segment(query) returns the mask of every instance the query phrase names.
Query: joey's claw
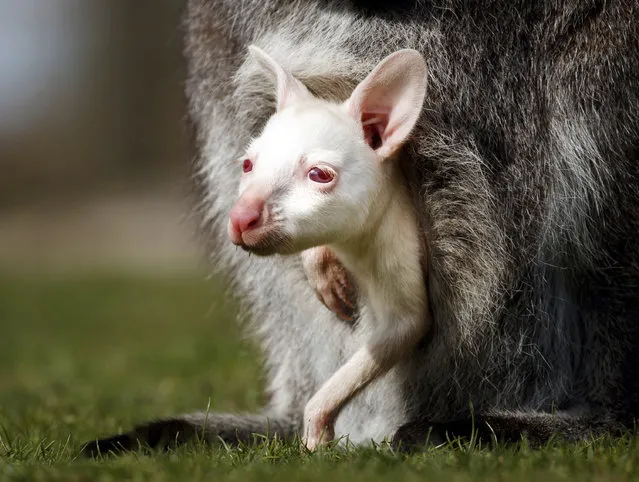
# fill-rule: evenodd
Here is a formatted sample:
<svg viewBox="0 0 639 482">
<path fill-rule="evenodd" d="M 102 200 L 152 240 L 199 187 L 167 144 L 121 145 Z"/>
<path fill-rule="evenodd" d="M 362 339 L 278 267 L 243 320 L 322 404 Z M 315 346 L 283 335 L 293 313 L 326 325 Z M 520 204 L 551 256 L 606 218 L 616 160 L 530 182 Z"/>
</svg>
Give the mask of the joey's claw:
<svg viewBox="0 0 639 482">
<path fill-rule="evenodd" d="M 303 266 L 310 285 L 314 290 L 319 300 L 330 310 L 345 321 L 351 321 L 354 315 L 357 299 L 357 294 L 354 283 L 349 273 L 336 257 L 335 253 L 326 247 L 318 247 L 307 250 L 302 253 Z"/>
<path fill-rule="evenodd" d="M 349 309 L 354 309 L 356 302 L 356 298 L 357 294 L 355 289 L 355 285 L 348 272 L 343 268 L 337 280 L 335 288 L 338 297 Z"/>
<path fill-rule="evenodd" d="M 327 295 L 318 295 L 321 301 L 327 308 L 333 312 L 340 318 L 345 321 L 352 321 L 354 310 L 352 306 L 348 306 L 341 298 L 339 294 L 335 290 L 331 290 Z"/>
<path fill-rule="evenodd" d="M 342 296 L 337 288 L 327 285 L 324 285 L 315 287 L 315 294 L 321 303 L 343 320 L 348 321 L 352 320 L 354 313 L 353 307 L 343 300 Z"/>
</svg>

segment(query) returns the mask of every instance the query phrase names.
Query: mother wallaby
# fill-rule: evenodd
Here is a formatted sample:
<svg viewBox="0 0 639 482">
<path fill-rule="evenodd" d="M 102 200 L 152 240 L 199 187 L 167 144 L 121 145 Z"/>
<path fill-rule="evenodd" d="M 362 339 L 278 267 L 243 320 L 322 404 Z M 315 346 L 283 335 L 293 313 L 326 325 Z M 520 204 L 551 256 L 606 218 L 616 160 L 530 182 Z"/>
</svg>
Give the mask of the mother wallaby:
<svg viewBox="0 0 639 482">
<path fill-rule="evenodd" d="M 390 437 L 407 444 L 469 433 L 474 422 L 480 436 L 517 441 L 524 433 L 534 442 L 544 442 L 554 433 L 571 440 L 607 432 L 620 433 L 632 427 L 639 410 L 639 248 L 635 238 L 639 228 L 639 24 L 638 2 L 625 0 L 464 1 L 262 0 L 189 0 L 185 19 L 189 110 L 199 155 L 196 170 L 201 196 L 200 209 L 215 269 L 232 280 L 235 293 L 243 299 L 266 357 L 270 402 L 258 415 L 196 414 L 141 425 L 131 432 L 92 443 L 87 451 L 137 447 L 140 441 L 156 446 L 202 434 L 207 440 L 246 441 L 254 432 L 290 438 L 301 431 L 305 404 L 326 379 L 354 352 L 358 322 L 345 323 L 351 301 L 343 282 L 349 277 L 335 259 L 324 259 L 321 265 L 301 261 L 300 257 L 250 258 L 227 242 L 227 217 L 237 193 L 237 168 L 232 162 L 276 109 L 270 81 L 245 54 L 250 43 L 263 48 L 317 96 L 342 102 L 381 59 L 399 49 L 418 49 L 428 65 L 428 88 L 420 120 L 400 157 L 428 251 L 428 293 L 433 315 L 431 332 L 417 347 L 402 371 L 374 383 L 344 408 L 335 424 L 335 436 L 348 435 L 353 443 Z M 334 313 L 315 298 L 312 285 Z"/>
</svg>

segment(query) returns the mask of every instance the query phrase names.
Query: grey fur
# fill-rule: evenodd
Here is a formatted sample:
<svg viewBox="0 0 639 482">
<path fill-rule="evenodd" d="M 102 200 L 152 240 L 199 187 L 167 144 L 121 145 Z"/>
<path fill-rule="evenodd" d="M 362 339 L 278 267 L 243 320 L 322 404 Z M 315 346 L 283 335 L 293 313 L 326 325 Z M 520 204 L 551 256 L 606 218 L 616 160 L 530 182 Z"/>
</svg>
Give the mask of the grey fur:
<svg viewBox="0 0 639 482">
<path fill-rule="evenodd" d="M 313 0 L 189 0 L 186 18 L 187 94 L 199 152 L 196 179 L 201 189 L 203 237 L 210 243 L 213 266 L 230 280 L 253 322 L 251 328 L 265 352 L 271 402 L 263 412 L 282 423 L 282 434 L 298 430 L 305 401 L 352 351 L 357 329 L 342 323 L 318 303 L 305 282 L 298 258 L 256 258 L 235 249 L 226 237 L 226 221 L 239 177 L 231 162 L 274 110 L 268 82 L 245 57 L 250 42 L 264 48 L 320 96 L 343 99 L 380 59 L 399 48 L 415 48 L 424 54 L 431 75 L 423 115 L 403 160 L 429 250 L 429 292 L 436 329 L 402 370 L 374 385 L 342 411 L 335 434 L 348 433 L 357 443 L 377 437 L 384 425 L 400 428 L 398 439 L 422 441 L 429 428 L 447 432 L 446 425 L 431 422 L 470 421 L 470 401 L 478 417 L 508 439 L 511 434 L 528 434 L 542 442 L 555 432 L 570 439 L 631 428 L 638 411 L 639 299 L 639 172 L 639 8 L 636 1 L 550 0 L 537 2 L 497 0 L 485 3 L 459 0 L 383 2 Z M 218 426 L 209 425 L 210 434 L 227 431 L 239 422 L 221 418 Z"/>
</svg>

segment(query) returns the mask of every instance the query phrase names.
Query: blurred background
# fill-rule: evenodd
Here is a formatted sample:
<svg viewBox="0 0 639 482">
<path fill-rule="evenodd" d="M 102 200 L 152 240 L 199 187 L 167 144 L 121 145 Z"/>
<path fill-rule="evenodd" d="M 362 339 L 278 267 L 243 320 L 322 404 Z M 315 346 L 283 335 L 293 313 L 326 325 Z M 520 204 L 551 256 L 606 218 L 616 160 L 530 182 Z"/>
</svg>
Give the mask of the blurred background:
<svg viewBox="0 0 639 482">
<path fill-rule="evenodd" d="M 116 433 L 140 421 L 198 409 L 249 410 L 260 404 L 261 375 L 255 350 L 241 340 L 235 322 L 235 306 L 218 279 L 207 277 L 208 266 L 196 240 L 188 195 L 191 157 L 184 119 L 185 112 L 181 20 L 185 0 L 0 0 L 0 465 L 7 460 L 38 460 L 49 450 L 72 460 L 84 441 L 101 434 Z"/>
<path fill-rule="evenodd" d="M 23 270 L 69 270 L 82 268 L 191 269 L 202 264 L 188 217 L 189 206 L 186 201 L 190 156 L 184 119 L 185 109 L 183 95 L 184 67 L 182 57 L 180 22 L 184 2 L 180 0 L 0 0 L 0 269 Z"/>
</svg>

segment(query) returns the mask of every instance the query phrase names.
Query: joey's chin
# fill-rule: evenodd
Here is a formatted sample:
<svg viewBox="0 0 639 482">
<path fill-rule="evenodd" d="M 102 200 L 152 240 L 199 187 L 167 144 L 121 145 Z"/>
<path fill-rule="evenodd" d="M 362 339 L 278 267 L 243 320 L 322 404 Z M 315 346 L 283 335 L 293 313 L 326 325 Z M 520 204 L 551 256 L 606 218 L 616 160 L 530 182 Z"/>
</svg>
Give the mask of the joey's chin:
<svg viewBox="0 0 639 482">
<path fill-rule="evenodd" d="M 251 244 L 245 242 L 240 238 L 239 240 L 235 239 L 232 240 L 233 244 L 238 247 L 247 252 L 259 256 L 269 256 L 277 253 L 273 246 L 268 246 L 260 244 Z"/>
<path fill-rule="evenodd" d="M 241 247 L 245 251 L 251 254 L 258 256 L 266 257 L 278 254 L 278 252 L 271 247 L 254 246 L 243 244 L 237 246 Z"/>
<path fill-rule="evenodd" d="M 258 256 L 269 256 L 277 254 L 291 254 L 295 252 L 291 242 L 291 236 L 281 230 L 269 229 L 261 229 L 259 228 L 248 232 L 245 232 L 235 239 L 232 239 L 233 242 L 244 250 Z"/>
</svg>

